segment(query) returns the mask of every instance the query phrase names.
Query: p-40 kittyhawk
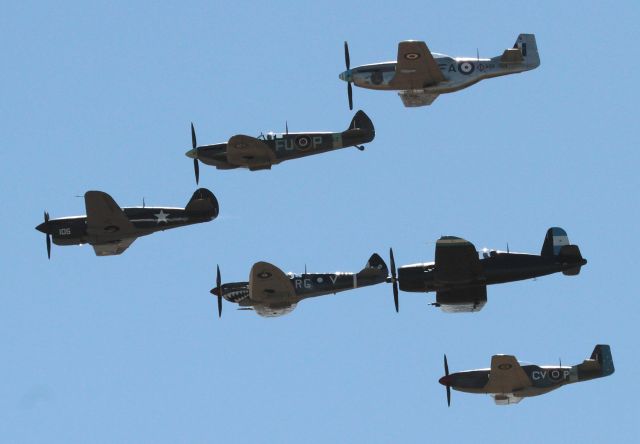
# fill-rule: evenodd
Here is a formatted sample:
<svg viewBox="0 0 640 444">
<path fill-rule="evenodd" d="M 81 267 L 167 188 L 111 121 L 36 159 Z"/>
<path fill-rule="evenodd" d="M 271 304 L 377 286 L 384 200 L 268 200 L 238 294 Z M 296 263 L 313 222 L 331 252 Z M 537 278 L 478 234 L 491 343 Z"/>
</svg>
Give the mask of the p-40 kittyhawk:
<svg viewBox="0 0 640 444">
<path fill-rule="evenodd" d="M 51 247 L 51 240 L 57 245 L 78 245 L 88 243 L 92 245 L 97 256 L 119 255 L 125 251 L 138 237 L 169 229 L 213 220 L 218 216 L 219 208 L 218 201 L 211 191 L 201 188 L 195 191 L 185 208 L 165 207 L 130 207 L 120 208 L 111 196 L 101 191 L 89 191 L 85 193 L 86 216 L 78 216 L 50 219 L 48 212 L 44 212 L 44 222 L 35 228 L 46 235 L 47 254 L 50 259 Z"/>
<path fill-rule="evenodd" d="M 403 41 L 398 44 L 397 61 L 369 64 L 351 69 L 348 44 L 344 44 L 346 70 L 339 75 L 340 79 L 348 83 L 348 96 L 350 110 L 353 106 L 352 84 L 364 88 L 378 90 L 396 90 L 406 107 L 415 107 L 429 105 L 441 94 L 454 92 L 468 87 L 484 79 L 523 72 L 537 68 L 541 64 L 534 34 L 520 34 L 513 48 L 506 49 L 502 55 L 487 59 L 467 57 L 451 57 L 443 54 L 431 53 L 424 41 Z"/>
<path fill-rule="evenodd" d="M 342 148 L 354 146 L 360 150 L 364 150 L 363 144 L 370 142 L 375 138 L 375 130 L 373 124 L 367 115 L 362 111 L 358 111 L 353 118 L 347 130 L 340 132 L 320 132 L 290 133 L 287 126 L 286 133 L 275 133 L 271 132 L 255 137 L 244 135 L 234 135 L 227 142 L 210 145 L 198 146 L 193 124 L 191 124 L 192 148 L 185 155 L 193 159 L 196 184 L 199 180 L 199 160 L 205 164 L 214 166 L 218 169 L 224 169 L 247 168 L 252 171 L 268 169 L 275 165 L 287 160 L 318 154 Z"/>
<path fill-rule="evenodd" d="M 460 372 L 449 374 L 446 354 L 444 358 L 445 375 L 438 381 L 446 387 L 448 406 L 451 399 L 451 389 L 469 393 L 490 394 L 494 399 L 496 404 L 505 405 L 518 403 L 522 398 L 545 394 L 564 385 L 604 377 L 613 374 L 615 370 L 611 352 L 609 345 L 596 345 L 589 359 L 584 360 L 581 364 L 570 366 L 541 366 L 530 364 L 521 364 L 512 355 L 493 355 L 491 361 L 491 368 L 480 369 Z"/>
<path fill-rule="evenodd" d="M 451 236 L 443 236 L 436 242 L 435 255 L 435 262 L 414 264 L 401 267 L 396 272 L 393 251 L 390 251 L 392 276 L 388 280 L 393 283 L 394 300 L 397 312 L 398 308 L 398 281 L 400 290 L 411 292 L 436 292 L 436 301 L 433 305 L 440 307 L 444 312 L 470 312 L 479 311 L 487 301 L 487 285 L 530 279 L 558 272 L 568 275 L 577 275 L 587 262 L 582 256 L 578 246 L 570 244 L 566 231 L 558 227 L 553 227 L 547 231 L 540 255 L 483 249 L 481 260 L 473 244 L 462 238 Z"/>
<path fill-rule="evenodd" d="M 218 313 L 221 317 L 222 307 L 222 298 L 239 305 L 239 309 L 252 310 L 264 317 L 275 317 L 290 313 L 296 306 L 299 301 L 309 298 L 377 284 L 384 282 L 388 275 L 388 269 L 385 263 L 378 254 L 373 254 L 363 269 L 357 273 L 338 272 L 334 273 L 306 273 L 301 274 L 285 273 L 275 266 L 266 262 L 256 262 L 250 270 L 249 282 L 237 282 L 222 284 L 219 266 L 217 270 L 216 285 L 210 292 L 218 298 Z"/>
</svg>

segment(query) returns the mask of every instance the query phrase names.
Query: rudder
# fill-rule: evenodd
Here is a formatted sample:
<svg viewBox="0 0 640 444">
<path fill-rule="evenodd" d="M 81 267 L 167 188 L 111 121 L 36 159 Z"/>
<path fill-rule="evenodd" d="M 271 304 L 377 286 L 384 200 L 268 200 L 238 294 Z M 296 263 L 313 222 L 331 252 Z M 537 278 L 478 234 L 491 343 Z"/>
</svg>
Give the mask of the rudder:
<svg viewBox="0 0 640 444">
<path fill-rule="evenodd" d="M 604 344 L 600 344 L 595 346 L 590 359 L 597 361 L 601 368 L 602 376 L 607 376 L 613 374 L 615 370 L 611 353 L 610 346 Z"/>
<path fill-rule="evenodd" d="M 559 256 L 563 246 L 568 246 L 570 243 L 567 234 L 565 230 L 559 227 L 553 227 L 548 229 L 545 238 L 541 252 L 541 256 Z"/>
<path fill-rule="evenodd" d="M 532 68 L 536 67 L 540 65 L 540 60 L 536 42 L 535 35 L 533 34 L 520 34 L 517 39 L 515 43 L 513 48 L 517 48 L 521 51 L 524 61 L 522 62 Z"/>
<path fill-rule="evenodd" d="M 193 194 L 186 206 L 185 211 L 207 217 L 214 218 L 218 216 L 219 212 L 219 205 L 216 197 L 211 191 L 205 188 L 198 188 Z"/>
<path fill-rule="evenodd" d="M 375 131 L 374 125 L 371 120 L 365 112 L 359 109 L 354 116 L 349 126 L 348 130 L 359 129 L 369 131 Z"/>
</svg>

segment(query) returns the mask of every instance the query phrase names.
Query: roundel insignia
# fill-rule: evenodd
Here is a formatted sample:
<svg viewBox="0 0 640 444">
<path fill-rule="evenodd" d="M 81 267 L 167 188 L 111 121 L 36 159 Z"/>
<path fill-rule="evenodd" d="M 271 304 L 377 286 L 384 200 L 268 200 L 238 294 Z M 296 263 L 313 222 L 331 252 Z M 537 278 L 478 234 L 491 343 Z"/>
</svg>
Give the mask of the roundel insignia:
<svg viewBox="0 0 640 444">
<path fill-rule="evenodd" d="M 498 367 L 501 370 L 508 370 L 512 368 L 512 365 L 508 363 L 505 363 L 498 365 Z"/>
<path fill-rule="evenodd" d="M 458 64 L 458 68 L 459 72 L 465 75 L 469 75 L 470 74 L 474 71 L 475 67 L 473 63 L 472 62 L 464 61 L 466 62 L 461 62 Z"/>
<path fill-rule="evenodd" d="M 551 378 L 554 379 L 560 379 L 561 374 L 559 370 L 552 370 L 550 374 Z"/>
<path fill-rule="evenodd" d="M 301 136 L 297 137 L 295 142 L 298 147 L 299 148 L 304 150 L 310 148 L 311 144 L 311 138 L 308 136 Z"/>
<path fill-rule="evenodd" d="M 259 272 L 258 277 L 265 279 L 271 277 L 272 275 L 271 273 L 264 271 L 260 273 Z"/>
<path fill-rule="evenodd" d="M 419 53 L 415 53 L 411 52 L 412 53 L 406 53 L 404 56 L 405 59 L 410 60 L 415 60 L 421 57 Z"/>
</svg>

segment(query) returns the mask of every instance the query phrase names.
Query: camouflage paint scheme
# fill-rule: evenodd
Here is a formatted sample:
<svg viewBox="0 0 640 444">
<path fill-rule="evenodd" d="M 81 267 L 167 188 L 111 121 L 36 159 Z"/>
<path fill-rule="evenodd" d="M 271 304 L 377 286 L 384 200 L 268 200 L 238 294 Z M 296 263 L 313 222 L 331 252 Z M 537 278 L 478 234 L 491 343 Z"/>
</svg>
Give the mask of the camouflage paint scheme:
<svg viewBox="0 0 640 444">
<path fill-rule="evenodd" d="M 78 245 L 89 243 L 94 247 L 97 256 L 120 255 L 136 238 L 156 232 L 188 225 L 211 221 L 217 217 L 219 212 L 218 201 L 211 191 L 204 188 L 196 190 L 185 208 L 167 207 L 130 207 L 120 208 L 110 195 L 100 191 L 87 191 L 84 196 L 87 215 L 60 218 L 47 220 L 49 215 L 45 212 L 45 222 L 35 228 L 50 237 L 55 245 Z"/>
<path fill-rule="evenodd" d="M 568 384 L 609 376 L 615 372 L 611 351 L 609 345 L 596 345 L 590 358 L 585 360 L 581 364 L 570 366 L 541 366 L 529 364 L 521 365 L 514 356 L 506 355 L 493 355 L 491 362 L 491 368 L 459 372 L 443 376 L 439 381 L 442 385 L 451 387 L 455 390 L 470 393 L 490 394 L 498 405 L 504 405 L 517 403 L 523 398 L 541 395 Z"/>
<path fill-rule="evenodd" d="M 487 285 L 524 280 L 560 272 L 566 275 L 577 275 L 588 261 L 582 257 L 578 246 L 570 244 L 566 231 L 558 227 L 553 227 L 547 231 L 540 255 L 489 250 L 482 250 L 483 259 L 479 259 L 478 254 L 473 244 L 466 240 L 455 236 L 443 236 L 436 243 L 435 262 L 408 265 L 398 268 L 398 278 L 400 290 L 411 292 L 436 292 L 436 305 L 446 312 L 466 312 L 479 311 L 487 301 L 486 290 Z"/>
<path fill-rule="evenodd" d="M 218 169 L 224 169 L 247 168 L 252 171 L 267 169 L 286 160 L 294 159 L 322 153 L 347 147 L 355 146 L 362 150 L 361 144 L 371 142 L 375 136 L 375 129 L 369 117 L 362 111 L 358 111 L 353 118 L 348 129 L 341 132 L 337 132 L 275 133 L 269 133 L 256 138 L 244 135 L 237 135 L 230 138 L 227 142 L 210 145 L 198 146 L 188 151 L 186 156 L 200 161 L 205 164 L 214 166 Z"/>
<path fill-rule="evenodd" d="M 405 107 L 413 107 L 429 105 L 441 94 L 454 92 L 468 87 L 484 79 L 523 72 L 537 68 L 541 64 L 534 34 L 520 34 L 513 48 L 506 49 L 502 55 L 487 59 L 468 57 L 451 57 L 443 54 L 431 53 L 423 41 L 406 41 L 399 43 L 397 61 L 369 64 L 346 70 L 339 75 L 340 79 L 363 88 L 378 90 L 398 90 Z"/>
<path fill-rule="evenodd" d="M 222 296 L 229 302 L 237 303 L 241 309 L 253 309 L 260 315 L 264 317 L 274 317 L 283 315 L 291 312 L 301 300 L 381 283 L 385 281 L 389 272 L 385 263 L 378 254 L 373 254 L 363 269 L 357 273 L 340 272 L 332 273 L 306 273 L 301 274 L 285 273 L 273 265 L 266 262 L 258 262 L 253 265 L 250 274 L 249 282 L 240 282 L 226 283 L 221 286 Z M 211 293 L 218 296 L 218 288 L 212 288 Z"/>
</svg>

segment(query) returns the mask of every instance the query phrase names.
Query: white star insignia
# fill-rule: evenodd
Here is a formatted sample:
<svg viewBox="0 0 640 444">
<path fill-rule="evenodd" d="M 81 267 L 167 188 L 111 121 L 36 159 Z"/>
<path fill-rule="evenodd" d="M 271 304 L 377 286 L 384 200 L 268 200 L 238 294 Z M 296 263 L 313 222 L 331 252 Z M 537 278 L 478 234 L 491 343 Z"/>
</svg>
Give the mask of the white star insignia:
<svg viewBox="0 0 640 444">
<path fill-rule="evenodd" d="M 171 214 L 166 213 L 162 210 L 158 213 L 153 215 L 156 217 L 157 217 L 157 221 L 158 225 L 160 222 L 168 223 L 168 216 Z"/>
</svg>

